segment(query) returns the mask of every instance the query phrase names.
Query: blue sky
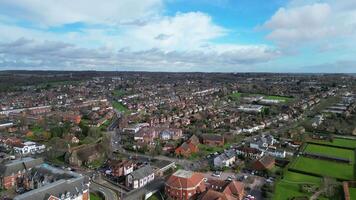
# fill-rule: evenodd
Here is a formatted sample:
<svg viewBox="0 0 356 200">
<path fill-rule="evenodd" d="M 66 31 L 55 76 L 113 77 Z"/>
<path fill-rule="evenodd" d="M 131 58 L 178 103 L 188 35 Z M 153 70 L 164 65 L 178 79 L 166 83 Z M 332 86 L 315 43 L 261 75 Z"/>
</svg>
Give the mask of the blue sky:
<svg viewBox="0 0 356 200">
<path fill-rule="evenodd" d="M 115 70 L 172 71 L 235 72 L 351 72 L 356 73 L 355 43 L 356 35 L 356 2 L 352 0 L 333 1 L 329 0 L 271 0 L 267 2 L 263 0 L 103 0 L 45 0 L 2 0 L 0 4 L 0 70 L 15 69 L 70 70 Z"/>
</svg>

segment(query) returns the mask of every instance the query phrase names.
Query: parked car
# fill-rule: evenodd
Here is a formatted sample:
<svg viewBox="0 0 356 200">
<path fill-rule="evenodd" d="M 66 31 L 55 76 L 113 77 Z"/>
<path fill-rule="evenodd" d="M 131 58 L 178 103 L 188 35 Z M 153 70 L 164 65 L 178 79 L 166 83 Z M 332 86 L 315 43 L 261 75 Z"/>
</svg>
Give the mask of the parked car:
<svg viewBox="0 0 356 200">
<path fill-rule="evenodd" d="M 222 173 L 221 171 L 217 171 L 213 173 L 212 176 L 216 177 L 220 177 Z"/>
</svg>

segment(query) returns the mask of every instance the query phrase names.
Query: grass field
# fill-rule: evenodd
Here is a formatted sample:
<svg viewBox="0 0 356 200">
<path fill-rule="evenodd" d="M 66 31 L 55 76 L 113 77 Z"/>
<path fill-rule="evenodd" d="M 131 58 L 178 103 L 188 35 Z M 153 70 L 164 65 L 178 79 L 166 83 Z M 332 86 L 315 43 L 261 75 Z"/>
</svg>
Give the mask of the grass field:
<svg viewBox="0 0 356 200">
<path fill-rule="evenodd" d="M 327 177 L 331 177 L 343 179 L 350 180 L 353 178 L 353 165 L 343 164 L 334 162 L 315 159 L 313 159 L 305 157 L 297 157 L 291 165 L 290 168 L 300 170 L 306 172 L 314 173 L 320 175 Z"/>
<path fill-rule="evenodd" d="M 349 188 L 350 198 L 352 199 L 356 199 L 356 188 Z"/>
<path fill-rule="evenodd" d="M 292 99 L 293 98 L 281 96 L 266 96 L 263 98 L 270 100 L 278 100 L 287 102 L 288 101 Z"/>
<path fill-rule="evenodd" d="M 115 90 L 114 92 L 113 90 L 113 95 L 117 97 L 123 97 L 125 95 L 125 91 L 123 90 Z"/>
<path fill-rule="evenodd" d="M 104 199 L 97 195 L 93 193 L 90 193 L 90 200 L 104 200 Z"/>
<path fill-rule="evenodd" d="M 245 93 L 235 92 L 229 95 L 231 99 L 235 100 L 239 100 L 241 96 L 242 97 L 257 96 L 262 96 L 265 98 L 263 99 L 274 100 L 278 100 L 286 102 L 292 100 L 293 98 L 281 96 L 272 96 L 274 95 L 269 96 L 267 95 L 261 94 Z"/>
<path fill-rule="evenodd" d="M 127 113 L 129 110 L 126 106 L 119 102 L 113 102 L 113 107 L 119 111 L 122 112 Z"/>
<path fill-rule="evenodd" d="M 337 157 L 341 158 L 348 159 L 352 160 L 352 163 L 354 163 L 354 151 L 345 149 L 329 147 L 327 146 L 316 145 L 312 144 L 308 144 L 304 150 L 305 152 L 314 153 L 320 154 L 328 156 Z"/>
<path fill-rule="evenodd" d="M 346 139 L 338 138 L 334 138 L 332 142 L 326 141 L 312 140 L 312 142 L 323 144 L 326 144 L 340 147 L 355 148 L 356 148 L 356 140 Z"/>
<path fill-rule="evenodd" d="M 318 186 L 320 186 L 321 182 L 321 178 L 310 176 L 298 173 L 287 171 L 284 175 L 283 179 L 279 180 L 276 184 L 274 193 L 273 200 L 286 200 L 293 197 L 297 197 L 306 196 L 310 197 L 311 194 L 306 194 L 301 192 L 299 184 L 314 184 Z"/>
</svg>

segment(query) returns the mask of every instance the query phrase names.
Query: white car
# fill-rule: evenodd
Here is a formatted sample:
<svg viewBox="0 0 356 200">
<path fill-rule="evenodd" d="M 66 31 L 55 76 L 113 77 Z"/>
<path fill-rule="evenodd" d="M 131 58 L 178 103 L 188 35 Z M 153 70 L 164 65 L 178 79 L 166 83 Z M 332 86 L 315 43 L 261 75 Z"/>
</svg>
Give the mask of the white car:
<svg viewBox="0 0 356 200">
<path fill-rule="evenodd" d="M 220 177 L 222 173 L 222 172 L 217 171 L 213 173 L 212 176 L 216 177 Z"/>
</svg>

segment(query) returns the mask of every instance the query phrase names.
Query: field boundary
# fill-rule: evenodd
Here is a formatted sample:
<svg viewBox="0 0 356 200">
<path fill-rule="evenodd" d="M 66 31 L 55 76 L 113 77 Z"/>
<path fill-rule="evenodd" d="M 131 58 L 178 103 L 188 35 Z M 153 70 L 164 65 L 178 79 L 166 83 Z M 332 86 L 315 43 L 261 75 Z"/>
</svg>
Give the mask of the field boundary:
<svg viewBox="0 0 356 200">
<path fill-rule="evenodd" d="M 288 171 L 302 174 L 310 176 L 319 177 L 317 178 L 322 178 L 327 177 L 316 173 L 311 172 L 307 172 L 300 170 L 292 168 L 288 168 Z M 341 178 L 332 177 L 330 178 L 335 178 L 336 180 L 341 182 L 345 181 L 349 181 L 349 179 L 345 179 Z"/>
<path fill-rule="evenodd" d="M 336 148 L 350 150 L 354 151 L 356 148 L 346 147 L 337 146 L 329 144 L 325 144 L 316 142 L 309 141 L 305 143 L 310 144 L 323 146 Z"/>
</svg>

